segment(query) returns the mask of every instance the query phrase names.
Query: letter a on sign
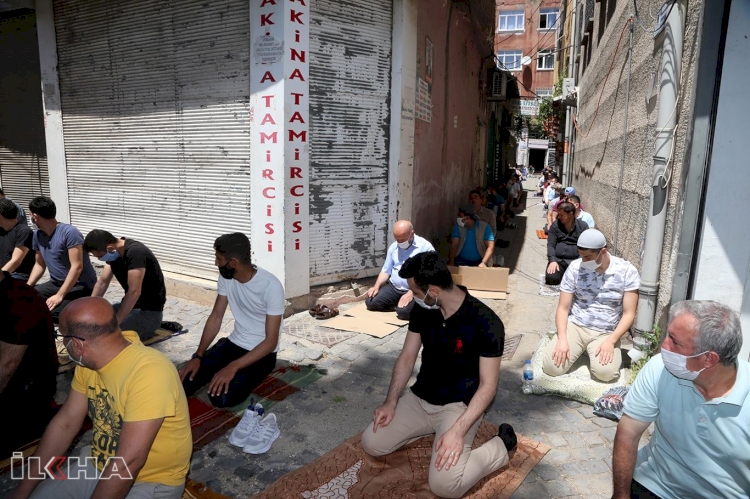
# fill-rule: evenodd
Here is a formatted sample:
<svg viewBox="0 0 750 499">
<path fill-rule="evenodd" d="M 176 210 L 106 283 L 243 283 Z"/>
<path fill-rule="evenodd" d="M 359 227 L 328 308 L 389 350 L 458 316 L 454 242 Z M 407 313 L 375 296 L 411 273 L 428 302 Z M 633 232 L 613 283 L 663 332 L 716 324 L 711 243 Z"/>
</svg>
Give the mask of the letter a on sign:
<svg viewBox="0 0 750 499">
<path fill-rule="evenodd" d="M 261 8 L 267 5 L 276 5 L 276 4 L 275 0 L 263 0 L 262 4 L 260 6 Z"/>
</svg>

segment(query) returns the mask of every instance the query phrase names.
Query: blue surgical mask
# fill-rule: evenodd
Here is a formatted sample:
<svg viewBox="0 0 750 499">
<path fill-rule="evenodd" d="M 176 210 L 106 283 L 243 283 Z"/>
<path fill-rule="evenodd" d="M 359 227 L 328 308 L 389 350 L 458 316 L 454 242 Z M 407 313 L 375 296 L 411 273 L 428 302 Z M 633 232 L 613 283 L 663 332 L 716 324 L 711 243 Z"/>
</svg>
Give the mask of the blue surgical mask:
<svg viewBox="0 0 750 499">
<path fill-rule="evenodd" d="M 109 252 L 109 251 L 103 255 L 103 256 L 99 258 L 100 261 L 107 262 L 112 262 L 118 259 L 120 255 L 117 251 Z"/>
<path fill-rule="evenodd" d="M 440 308 L 440 307 L 437 302 L 437 300 L 435 297 L 435 303 L 431 305 L 426 304 L 424 300 L 414 296 L 413 298 L 416 303 L 423 308 L 430 310 L 436 310 Z M 429 295 L 425 295 L 425 299 L 427 296 Z"/>
</svg>

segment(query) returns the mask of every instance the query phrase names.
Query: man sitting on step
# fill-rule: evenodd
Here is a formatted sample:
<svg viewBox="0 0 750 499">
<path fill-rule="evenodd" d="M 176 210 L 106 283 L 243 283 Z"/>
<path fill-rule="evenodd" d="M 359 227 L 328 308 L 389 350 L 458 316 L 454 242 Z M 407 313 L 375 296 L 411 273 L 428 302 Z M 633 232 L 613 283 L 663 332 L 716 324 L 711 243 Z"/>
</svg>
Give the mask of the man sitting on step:
<svg viewBox="0 0 750 499">
<path fill-rule="evenodd" d="M 413 310 L 405 343 L 396 362 L 385 403 L 375 410 L 372 424 L 365 429 L 361 442 L 363 449 L 372 456 L 384 456 L 423 436 L 434 434 L 435 438 L 428 478 L 429 489 L 438 497 L 453 498 L 461 497 L 482 478 L 509 463 L 508 453 L 516 446 L 517 439 L 513 428 L 507 424 L 500 425 L 498 435 L 472 451 L 472 444 L 486 410 L 496 394 L 505 335 L 502 321 L 489 307 L 470 295 L 465 288 L 454 284 L 449 270 L 436 252 L 428 252 L 414 256 L 405 262 L 399 274 L 408 281 L 418 307 Z M 402 395 L 412 373 L 419 352 L 422 347 L 422 364 L 415 384 Z"/>
<path fill-rule="evenodd" d="M 189 362 L 182 367 L 180 374 L 186 394 L 190 397 L 203 386 L 208 385 L 208 394 L 213 405 L 217 407 L 230 407 L 238 404 L 248 398 L 252 392 L 274 369 L 279 348 L 285 305 L 284 289 L 279 279 L 266 270 L 252 264 L 250 242 L 243 233 L 224 234 L 215 240 L 214 246 L 219 273 L 216 302 L 204 328 L 198 348 Z M 227 306 L 231 307 L 235 322 L 232 334 L 210 347 L 219 332 Z"/>
</svg>

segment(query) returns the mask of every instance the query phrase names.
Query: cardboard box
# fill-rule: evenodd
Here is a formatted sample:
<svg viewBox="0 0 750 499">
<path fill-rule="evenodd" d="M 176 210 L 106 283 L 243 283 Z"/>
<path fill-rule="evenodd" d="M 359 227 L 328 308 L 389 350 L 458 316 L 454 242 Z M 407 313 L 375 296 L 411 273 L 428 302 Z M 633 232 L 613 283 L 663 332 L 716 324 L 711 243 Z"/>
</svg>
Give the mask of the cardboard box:
<svg viewBox="0 0 750 499">
<path fill-rule="evenodd" d="M 462 285 L 471 291 L 471 295 L 478 298 L 501 299 L 507 299 L 507 289 L 509 272 L 509 268 L 495 267 L 491 267 L 485 268 L 461 266 L 459 267 L 449 266 L 449 269 L 454 278 L 454 283 Z"/>
</svg>

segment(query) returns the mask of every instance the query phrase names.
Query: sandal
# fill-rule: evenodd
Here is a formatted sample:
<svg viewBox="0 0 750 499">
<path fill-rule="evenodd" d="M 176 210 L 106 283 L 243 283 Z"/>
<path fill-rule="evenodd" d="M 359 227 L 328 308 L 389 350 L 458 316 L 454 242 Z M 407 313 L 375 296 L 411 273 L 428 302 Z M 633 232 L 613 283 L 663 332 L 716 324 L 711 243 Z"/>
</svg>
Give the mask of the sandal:
<svg viewBox="0 0 750 499">
<path fill-rule="evenodd" d="M 323 313 L 323 307 L 328 308 L 323 305 L 315 305 L 314 307 L 309 310 L 310 315 L 313 317 L 317 318 L 317 316 Z"/>
<path fill-rule="evenodd" d="M 320 305 L 315 307 L 317 308 L 319 307 L 320 312 L 316 315 L 314 317 L 319 320 L 323 320 L 332 318 L 338 315 L 339 311 L 335 309 L 330 308 L 324 305 Z"/>
</svg>

